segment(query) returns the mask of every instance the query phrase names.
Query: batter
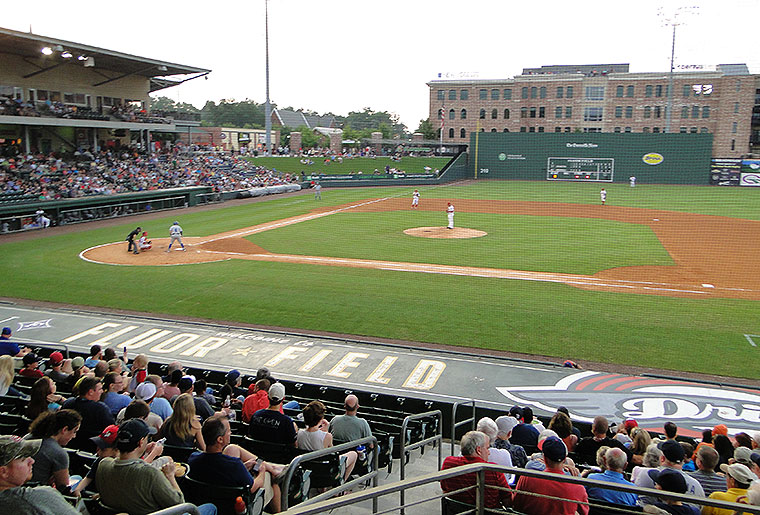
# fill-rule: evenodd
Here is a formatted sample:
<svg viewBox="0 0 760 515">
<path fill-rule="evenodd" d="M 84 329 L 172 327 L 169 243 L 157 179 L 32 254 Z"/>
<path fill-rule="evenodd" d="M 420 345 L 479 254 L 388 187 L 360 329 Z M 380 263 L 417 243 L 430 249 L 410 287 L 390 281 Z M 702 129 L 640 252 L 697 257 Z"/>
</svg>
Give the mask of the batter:
<svg viewBox="0 0 760 515">
<path fill-rule="evenodd" d="M 170 251 L 173 243 L 176 241 L 181 245 L 182 251 L 186 250 L 181 238 L 183 233 L 182 228 L 176 220 L 169 229 L 170 237 L 170 243 L 168 247 L 166 252 Z"/>
<path fill-rule="evenodd" d="M 454 229 L 454 206 L 449 202 L 446 210 L 448 219 L 448 224 L 447 229 Z"/>
</svg>

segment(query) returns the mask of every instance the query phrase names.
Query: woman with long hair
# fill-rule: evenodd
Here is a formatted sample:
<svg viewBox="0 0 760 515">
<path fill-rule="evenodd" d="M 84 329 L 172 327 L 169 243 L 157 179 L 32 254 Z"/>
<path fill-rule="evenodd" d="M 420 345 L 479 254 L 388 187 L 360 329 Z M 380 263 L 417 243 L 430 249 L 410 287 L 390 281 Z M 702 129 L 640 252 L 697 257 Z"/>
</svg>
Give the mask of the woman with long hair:
<svg viewBox="0 0 760 515">
<path fill-rule="evenodd" d="M 12 384 L 15 374 L 15 370 L 13 357 L 9 355 L 0 356 L 0 395 L 8 395 L 21 396 L 20 392 L 12 386 Z"/>
<path fill-rule="evenodd" d="M 649 446 L 652 442 L 649 432 L 645 429 L 636 427 L 631 432 L 632 441 L 630 449 L 631 449 L 633 455 L 629 467 L 635 466 L 643 464 L 644 456 Z"/>
<path fill-rule="evenodd" d="M 37 380 L 32 386 L 30 395 L 31 397 L 24 415 L 31 420 L 35 420 L 40 414 L 46 411 L 57 411 L 62 405 L 64 398 L 56 393 L 56 385 L 54 381 L 48 377 L 44 377 Z"/>
<path fill-rule="evenodd" d="M 162 427 L 162 434 L 166 439 L 166 444 L 175 446 L 188 447 L 197 447 L 201 450 L 205 451 L 205 443 L 201 431 L 201 424 L 196 414 L 194 401 L 191 394 L 185 393 L 178 396 L 173 405 L 173 414 L 167 418 Z"/>
<path fill-rule="evenodd" d="M 32 423 L 30 427 L 31 438 L 42 440 L 40 450 L 35 454 L 32 475 L 32 480 L 47 485 L 54 486 L 59 489 L 66 489 L 69 485 L 69 462 L 68 453 L 64 448 L 76 435 L 79 429 L 82 418 L 80 414 L 73 410 L 65 409 L 54 412 L 46 411 L 40 414 Z"/>
<path fill-rule="evenodd" d="M 715 450 L 719 453 L 719 465 L 724 464 L 728 464 L 730 459 L 733 458 L 734 452 L 734 448 L 730 439 L 725 435 L 721 434 L 713 435 L 713 442 Z"/>
<path fill-rule="evenodd" d="M 307 429 L 299 429 L 297 434 L 296 445 L 299 449 L 310 451 L 318 450 L 333 446 L 333 437 L 331 433 L 327 432 L 328 424 L 324 417 L 326 409 L 323 403 L 317 400 L 309 403 L 303 410 L 304 421 L 307 425 Z M 344 479 L 348 479 L 355 465 L 358 455 L 357 451 L 349 451 L 340 455 L 341 459 L 345 457 L 346 464 L 345 468 Z"/>
<path fill-rule="evenodd" d="M 565 444 L 569 453 L 573 452 L 578 441 L 578 437 L 573 432 L 573 427 L 570 417 L 563 412 L 558 411 L 552 416 L 547 429 L 550 429 L 556 432 L 558 436 Z"/>
</svg>

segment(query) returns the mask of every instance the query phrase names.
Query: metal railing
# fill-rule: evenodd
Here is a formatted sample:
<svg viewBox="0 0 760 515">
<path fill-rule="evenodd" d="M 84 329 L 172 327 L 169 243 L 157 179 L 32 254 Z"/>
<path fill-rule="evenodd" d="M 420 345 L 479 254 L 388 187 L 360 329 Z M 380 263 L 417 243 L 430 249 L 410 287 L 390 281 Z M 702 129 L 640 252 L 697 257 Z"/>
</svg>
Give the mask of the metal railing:
<svg viewBox="0 0 760 515">
<path fill-rule="evenodd" d="M 300 455 L 295 457 L 290 463 L 281 484 L 281 507 L 283 511 L 288 509 L 288 497 L 291 481 L 295 472 L 302 463 L 321 458 L 326 456 L 356 449 L 359 445 L 372 446 L 372 466 L 367 473 L 328 491 L 302 502 L 299 506 L 318 502 L 332 497 L 342 492 L 371 479 L 373 487 L 377 487 L 379 448 L 377 439 L 373 436 L 360 439 Z M 373 499 L 373 510 L 377 511 L 377 499 Z"/>
<path fill-rule="evenodd" d="M 400 432 L 400 481 L 404 481 L 405 477 L 406 456 L 407 452 L 423 447 L 428 444 L 437 442 L 438 446 L 438 469 L 441 469 L 442 459 L 442 425 L 443 427 L 442 413 L 439 409 L 408 416 L 403 420 Z M 437 417 L 438 421 L 436 434 L 417 442 L 407 444 L 406 438 L 407 428 L 410 422 L 431 417 Z M 404 515 L 404 511 L 405 493 L 403 489 L 400 492 L 401 515 Z"/>
<path fill-rule="evenodd" d="M 467 401 L 455 402 L 452 407 L 451 424 L 451 433 L 450 437 L 451 441 L 451 450 L 450 455 L 455 455 L 456 432 L 457 428 L 469 423 L 471 428 L 470 430 L 474 430 L 475 426 L 476 408 L 474 399 Z M 471 414 L 470 418 L 457 422 L 456 418 L 458 409 L 460 406 L 471 406 Z"/>
<path fill-rule="evenodd" d="M 529 477 L 545 479 L 565 483 L 576 484 L 632 493 L 652 497 L 657 497 L 663 500 L 673 500 L 701 506 L 709 506 L 728 510 L 732 513 L 736 511 L 760 515 L 760 506 L 741 504 L 685 494 L 678 494 L 659 490 L 603 481 L 599 481 L 573 476 L 512 467 L 504 467 L 490 463 L 474 463 L 427 474 L 377 487 L 327 501 L 313 503 L 306 506 L 302 504 L 286 512 L 289 515 L 315 515 L 369 500 L 373 501 L 373 513 L 378 515 L 394 512 L 471 490 L 475 489 L 475 502 L 470 510 L 461 513 L 473 513 L 480 515 L 486 512 L 503 513 L 501 509 L 485 508 L 485 489 L 504 489 L 486 484 L 485 473 L 489 471 L 508 473 Z M 402 505 L 380 511 L 376 511 L 377 498 L 434 483 L 470 473 L 475 479 L 472 485 L 462 489 L 431 496 L 406 505 Z M 587 502 L 573 501 L 591 506 L 609 507 L 608 505 L 597 504 L 593 498 Z M 551 497 L 524 491 L 516 491 L 531 496 Z"/>
<path fill-rule="evenodd" d="M 196 515 L 200 515 L 198 508 L 194 504 L 190 503 L 184 503 L 150 513 L 149 515 L 178 515 L 185 514 Z"/>
</svg>

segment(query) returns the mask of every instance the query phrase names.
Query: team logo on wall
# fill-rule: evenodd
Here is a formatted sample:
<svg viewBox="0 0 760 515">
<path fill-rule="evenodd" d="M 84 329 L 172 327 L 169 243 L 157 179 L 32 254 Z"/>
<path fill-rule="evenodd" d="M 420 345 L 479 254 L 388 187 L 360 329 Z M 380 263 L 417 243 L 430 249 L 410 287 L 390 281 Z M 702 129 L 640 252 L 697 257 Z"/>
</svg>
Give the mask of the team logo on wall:
<svg viewBox="0 0 760 515">
<path fill-rule="evenodd" d="M 649 165 L 657 165 L 663 162 L 665 158 L 661 154 L 657 153 L 646 153 L 642 158 L 643 162 Z"/>
<path fill-rule="evenodd" d="M 34 329 L 50 328 L 52 319 L 47 319 L 45 320 L 41 320 L 29 322 L 18 322 L 19 326 L 17 332 Z"/>
<path fill-rule="evenodd" d="M 754 187 L 760 186 L 760 174 L 756 173 L 741 173 L 740 184 L 742 186 L 756 186 Z"/>
<path fill-rule="evenodd" d="M 674 421 L 681 429 L 679 433 L 697 435 L 704 429 L 711 428 L 718 424 L 726 424 L 731 433 L 756 429 L 760 420 L 760 392 L 748 389 L 712 387 L 691 382 L 584 371 L 564 377 L 553 385 L 544 385 L 513 387 L 497 387 L 498 391 L 513 402 L 522 405 L 530 405 L 551 415 L 561 406 L 567 407 L 572 419 L 591 423 L 596 415 L 604 415 L 612 422 L 619 422 L 627 418 L 636 418 L 640 426 L 650 429 L 660 429 L 666 421 Z"/>
</svg>

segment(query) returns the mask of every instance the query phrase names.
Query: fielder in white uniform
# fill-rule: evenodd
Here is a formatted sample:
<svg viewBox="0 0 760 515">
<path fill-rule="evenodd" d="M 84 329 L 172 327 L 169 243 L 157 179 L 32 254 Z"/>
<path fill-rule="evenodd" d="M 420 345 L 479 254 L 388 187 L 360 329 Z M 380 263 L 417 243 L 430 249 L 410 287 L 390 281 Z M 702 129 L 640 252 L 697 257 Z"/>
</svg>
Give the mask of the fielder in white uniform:
<svg viewBox="0 0 760 515">
<path fill-rule="evenodd" d="M 630 183 L 630 187 L 635 187 L 636 179 L 636 177 L 634 176 L 630 176 L 629 179 Z"/>
<path fill-rule="evenodd" d="M 413 193 L 412 205 L 412 209 L 418 208 L 419 200 L 420 196 L 419 191 L 415 189 Z"/>
<path fill-rule="evenodd" d="M 607 194 L 606 189 L 603 188 L 600 192 L 600 197 L 602 206 L 603 204 L 604 206 L 606 202 L 606 198 Z"/>
<path fill-rule="evenodd" d="M 144 251 L 149 250 L 152 248 L 152 244 L 151 240 L 147 240 L 147 232 L 143 232 L 138 242 L 138 245 L 140 249 L 140 251 Z"/>
<path fill-rule="evenodd" d="M 454 206 L 450 203 L 449 202 L 446 210 L 448 219 L 448 224 L 447 229 L 454 229 Z"/>
<path fill-rule="evenodd" d="M 181 238 L 183 233 L 182 229 L 177 221 L 175 221 L 169 230 L 170 236 L 170 243 L 168 247 L 166 252 L 170 251 L 173 243 L 177 240 L 181 246 L 183 252 L 186 250 Z"/>
</svg>

